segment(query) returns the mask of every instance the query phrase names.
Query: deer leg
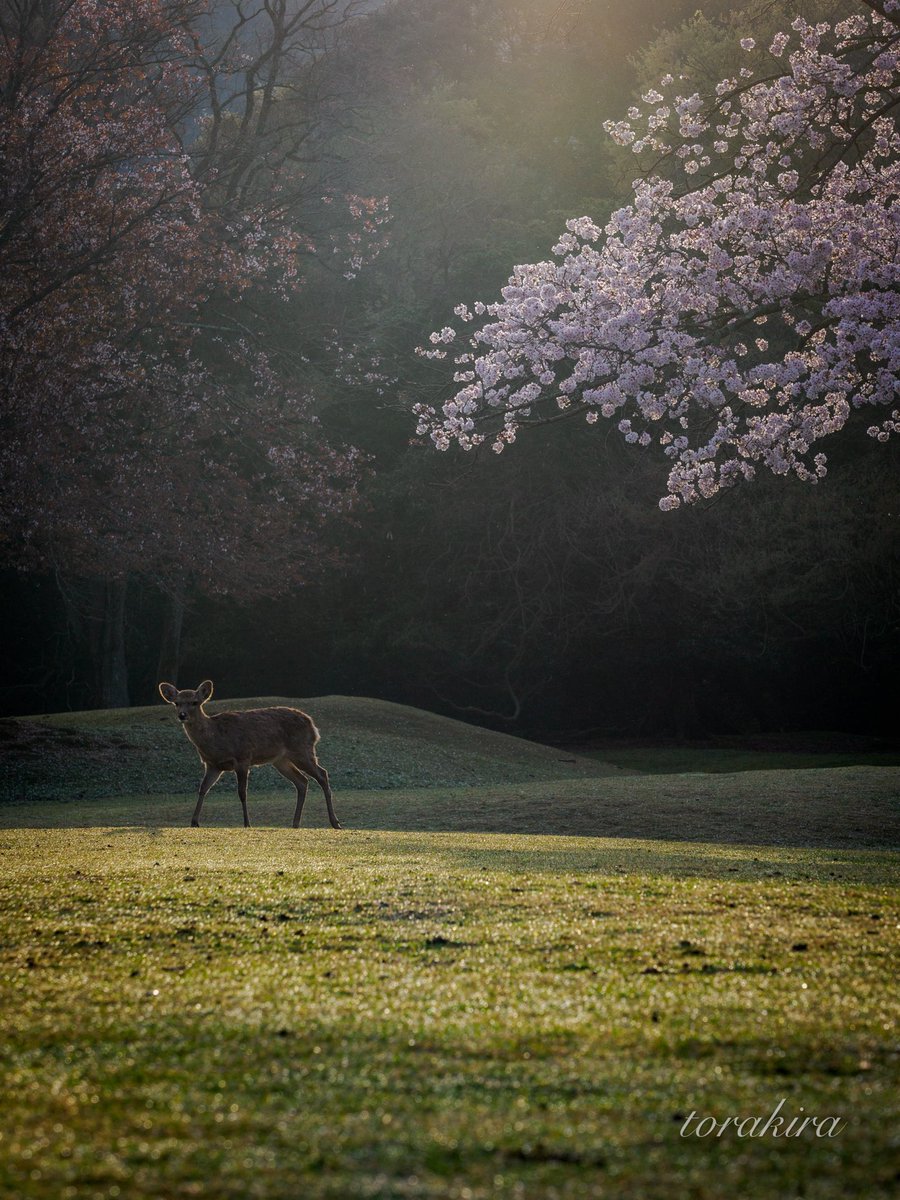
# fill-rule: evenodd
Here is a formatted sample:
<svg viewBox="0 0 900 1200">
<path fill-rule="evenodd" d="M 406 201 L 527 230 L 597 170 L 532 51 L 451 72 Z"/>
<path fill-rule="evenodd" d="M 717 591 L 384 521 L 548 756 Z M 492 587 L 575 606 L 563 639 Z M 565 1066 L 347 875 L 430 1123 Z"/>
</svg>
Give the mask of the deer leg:
<svg viewBox="0 0 900 1200">
<path fill-rule="evenodd" d="M 333 828 L 338 829 L 343 828 L 336 816 L 333 805 L 333 798 L 327 771 L 318 763 L 313 755 L 302 762 L 300 769 L 315 779 L 324 792 L 325 799 L 330 823 Z"/>
<path fill-rule="evenodd" d="M 205 774 L 200 784 L 198 798 L 192 818 L 191 823 L 191 827 L 199 827 L 199 819 L 205 797 L 209 791 L 219 779 L 222 773 L 221 771 L 213 767 L 207 766 Z"/>
<path fill-rule="evenodd" d="M 308 780 L 305 774 L 287 760 L 272 763 L 281 775 L 294 784 L 297 790 L 297 800 L 293 820 L 293 828 L 299 828 L 301 821 L 301 816 L 308 789 Z"/>
<path fill-rule="evenodd" d="M 245 828 L 250 827 L 247 800 L 247 791 L 249 775 L 249 766 L 235 767 L 239 795 L 243 811 L 243 823 Z"/>
</svg>

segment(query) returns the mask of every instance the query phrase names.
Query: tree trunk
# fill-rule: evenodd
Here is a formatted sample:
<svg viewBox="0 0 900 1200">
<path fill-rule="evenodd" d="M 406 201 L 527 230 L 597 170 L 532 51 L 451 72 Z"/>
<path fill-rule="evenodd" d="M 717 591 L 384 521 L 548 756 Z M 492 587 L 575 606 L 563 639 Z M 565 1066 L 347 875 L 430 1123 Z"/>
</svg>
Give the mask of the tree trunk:
<svg viewBox="0 0 900 1200">
<path fill-rule="evenodd" d="M 128 707 L 129 699 L 125 650 L 125 610 L 128 581 L 111 582 L 67 576 L 57 570 L 55 578 L 65 609 L 67 622 L 74 644 L 87 650 L 93 678 L 90 701 L 101 707 Z"/>
<path fill-rule="evenodd" d="M 125 618 L 127 581 L 114 581 L 104 584 L 102 625 L 100 632 L 100 652 L 97 664 L 99 675 L 99 700 L 101 708 L 113 708 L 128 707 L 130 703 L 128 685 L 125 646 Z"/>
<path fill-rule="evenodd" d="M 184 597 L 182 593 L 165 593 L 164 598 L 165 606 L 161 633 L 156 680 L 177 683 L 181 660 L 181 639 L 185 607 Z"/>
</svg>

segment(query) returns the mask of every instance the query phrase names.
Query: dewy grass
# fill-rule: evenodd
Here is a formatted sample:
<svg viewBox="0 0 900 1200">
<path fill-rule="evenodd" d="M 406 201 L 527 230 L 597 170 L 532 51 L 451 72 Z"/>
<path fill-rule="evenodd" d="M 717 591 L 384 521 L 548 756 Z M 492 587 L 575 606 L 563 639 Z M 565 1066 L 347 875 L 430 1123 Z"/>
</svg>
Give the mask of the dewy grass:
<svg viewBox="0 0 900 1200">
<path fill-rule="evenodd" d="M 0 1191 L 16 1197 L 458 1197 L 887 1197 L 896 1184 L 897 1083 L 895 957 L 900 919 L 889 854 L 484 834 L 301 830 L 99 828 L 3 831 L 0 1029 L 5 1045 Z M 841 1118 L 838 1136 L 789 1139 L 681 1136 L 686 1117 L 767 1116 L 783 1098 L 783 1111 Z"/>
<path fill-rule="evenodd" d="M 24 1200 L 179 1200 L 492 1200 L 808 1198 L 874 1200 L 896 1194 L 897 1068 L 897 771 L 885 765 L 718 774 L 643 775 L 378 701 L 326 698 L 308 705 L 323 728 L 322 759 L 331 771 L 344 832 L 321 829 L 325 806 L 309 797 L 302 830 L 291 830 L 292 790 L 260 775 L 251 792 L 252 829 L 243 830 L 233 780 L 209 796 L 202 830 L 187 829 L 200 770 L 193 751 L 164 710 L 64 715 L 0 729 L 7 749 L 0 807 L 0 1093 L 0 1196 Z M 749 1136 L 778 1111 L 793 1121 L 838 1119 L 835 1136 Z"/>
</svg>

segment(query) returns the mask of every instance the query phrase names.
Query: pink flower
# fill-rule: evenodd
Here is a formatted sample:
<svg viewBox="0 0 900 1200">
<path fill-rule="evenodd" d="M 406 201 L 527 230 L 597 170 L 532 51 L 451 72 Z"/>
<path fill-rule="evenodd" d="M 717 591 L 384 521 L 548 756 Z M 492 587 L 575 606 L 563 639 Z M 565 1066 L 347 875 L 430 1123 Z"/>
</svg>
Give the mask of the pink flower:
<svg viewBox="0 0 900 1200">
<path fill-rule="evenodd" d="M 635 180 L 632 201 L 614 212 L 602 233 L 588 217 L 572 220 L 553 250 L 554 260 L 518 267 L 498 303 L 474 309 L 487 320 L 469 341 L 495 374 L 490 394 L 473 399 L 479 417 L 502 427 L 502 446 L 515 434 L 522 404 L 538 415 L 553 405 L 585 414 L 589 424 L 612 418 L 629 444 L 659 443 L 670 464 L 666 511 L 754 477 L 758 465 L 814 483 L 827 469 L 816 443 L 844 428 L 852 407 L 895 404 L 900 364 L 900 133 L 900 56 L 883 19 L 859 15 L 835 26 L 794 21 L 798 45 L 783 76 L 739 85 L 735 78 L 722 80 L 708 96 L 673 97 L 679 131 L 669 130 L 670 111 L 655 88 L 644 95 L 645 111 L 631 109 L 628 121 L 606 125 L 614 140 L 653 151 L 684 174 Z M 449 403 L 431 422 L 435 445 L 466 444 Z M 800 187 L 800 157 L 810 146 L 819 172 Z M 900 431 L 896 408 L 892 417 L 869 430 L 880 441 Z M 710 165 L 710 150 L 717 155 L 716 178 L 704 183 L 699 170 Z M 769 49 L 777 57 L 786 50 L 790 36 L 778 34 Z M 753 324 L 766 328 L 767 337 L 746 338 Z M 705 115 L 714 104 L 718 123 L 712 128 Z M 757 43 L 746 36 L 740 46 L 750 52 Z"/>
</svg>

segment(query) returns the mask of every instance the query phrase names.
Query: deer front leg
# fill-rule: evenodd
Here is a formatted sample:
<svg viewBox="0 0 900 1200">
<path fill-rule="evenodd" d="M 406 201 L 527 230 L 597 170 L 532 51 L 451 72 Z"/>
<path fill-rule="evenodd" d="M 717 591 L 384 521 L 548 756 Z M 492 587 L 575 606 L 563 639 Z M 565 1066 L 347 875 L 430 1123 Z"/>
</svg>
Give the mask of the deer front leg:
<svg viewBox="0 0 900 1200">
<path fill-rule="evenodd" d="M 200 784 L 198 798 L 191 822 L 191 827 L 199 827 L 199 819 L 205 797 L 209 791 L 219 779 L 222 773 L 221 771 L 207 765 L 205 774 Z"/>
<path fill-rule="evenodd" d="M 249 773 L 249 766 L 235 767 L 235 772 L 237 779 L 238 791 L 243 811 L 243 821 L 245 829 L 250 827 L 247 800 L 247 792 Z"/>
</svg>

